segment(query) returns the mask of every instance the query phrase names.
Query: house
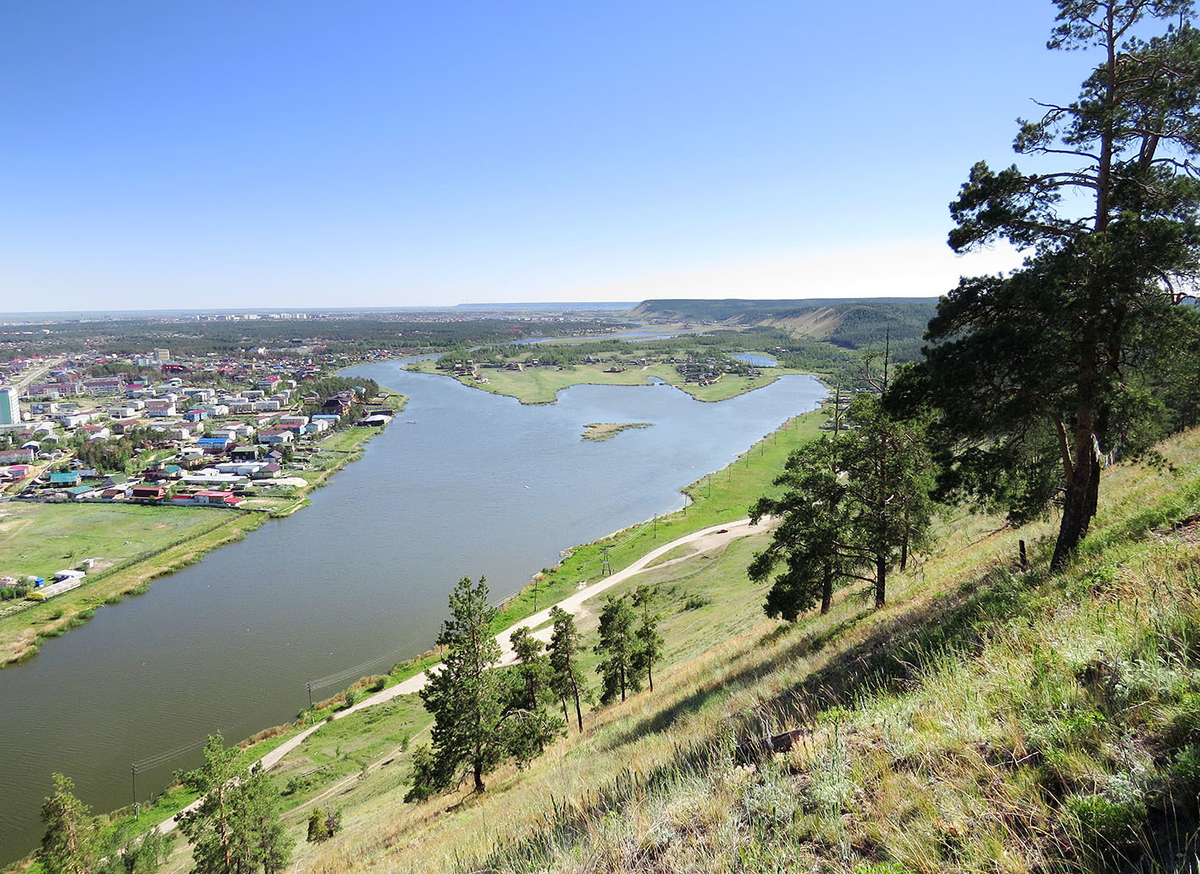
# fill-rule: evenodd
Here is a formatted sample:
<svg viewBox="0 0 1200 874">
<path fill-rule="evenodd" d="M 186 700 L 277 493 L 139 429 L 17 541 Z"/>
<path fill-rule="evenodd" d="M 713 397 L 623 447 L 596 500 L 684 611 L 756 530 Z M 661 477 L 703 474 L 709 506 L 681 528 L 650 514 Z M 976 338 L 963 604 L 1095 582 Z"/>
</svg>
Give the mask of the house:
<svg viewBox="0 0 1200 874">
<path fill-rule="evenodd" d="M 282 467 L 277 463 L 272 461 L 260 466 L 251 476 L 254 479 L 278 478 L 282 472 Z"/>
<path fill-rule="evenodd" d="M 146 401 L 146 415 L 157 418 L 172 417 L 177 414 L 175 403 L 173 399 L 167 399 L 153 398 Z"/>
<path fill-rule="evenodd" d="M 232 444 L 232 439 L 228 436 L 211 436 L 198 438 L 197 444 L 199 448 L 208 454 L 224 454 Z"/>
<path fill-rule="evenodd" d="M 244 499 L 236 496 L 230 491 L 203 490 L 196 493 L 194 497 L 194 502 L 198 505 L 235 506 Z"/>
<path fill-rule="evenodd" d="M 184 420 L 190 422 L 199 422 L 208 418 L 209 414 L 208 410 L 201 408 L 195 408 L 189 410 L 184 413 Z"/>
<path fill-rule="evenodd" d="M 98 497 L 101 492 L 96 487 L 89 485 L 79 485 L 66 490 L 66 493 L 70 500 L 75 501 L 83 500 Z"/>
<path fill-rule="evenodd" d="M 79 485 L 81 477 L 78 471 L 62 472 L 51 473 L 48 478 L 48 482 L 52 485 L 73 487 Z"/>
<path fill-rule="evenodd" d="M 167 487 L 156 485 L 142 485 L 134 486 L 130 491 L 130 497 L 134 500 L 140 500 L 159 501 L 165 498 L 167 493 Z"/>
<path fill-rule="evenodd" d="M 238 446 L 231 449 L 229 453 L 230 457 L 233 461 L 257 461 L 262 448 L 256 444 L 248 446 Z"/>
<path fill-rule="evenodd" d="M 294 436 L 292 431 L 284 429 L 266 429 L 259 432 L 258 438 L 258 442 L 269 445 L 273 445 L 284 444 L 293 442 Z"/>
<path fill-rule="evenodd" d="M 20 464 L 22 465 L 12 465 L 5 468 L 0 472 L 0 476 L 10 481 L 17 481 L 25 479 L 29 474 L 32 469 L 31 465 Z"/>
<path fill-rule="evenodd" d="M 93 396 L 121 394 L 125 390 L 124 377 L 122 376 L 84 379 L 82 383 L 84 391 Z"/>
<path fill-rule="evenodd" d="M 33 464 L 35 449 L 24 446 L 23 448 L 0 451 L 0 465 L 7 465 L 22 464 L 29 465 Z"/>
<path fill-rule="evenodd" d="M 129 490 L 124 487 L 110 487 L 102 491 L 100 495 L 102 499 L 107 501 L 122 500 L 126 499 L 129 495 Z"/>
</svg>

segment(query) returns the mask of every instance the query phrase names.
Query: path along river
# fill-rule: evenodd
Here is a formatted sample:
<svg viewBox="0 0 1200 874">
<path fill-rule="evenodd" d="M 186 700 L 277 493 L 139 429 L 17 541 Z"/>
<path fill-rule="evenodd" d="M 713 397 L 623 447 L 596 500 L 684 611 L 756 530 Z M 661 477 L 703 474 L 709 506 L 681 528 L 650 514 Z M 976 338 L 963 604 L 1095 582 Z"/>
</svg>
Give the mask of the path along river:
<svg viewBox="0 0 1200 874">
<path fill-rule="evenodd" d="M 558 551 L 683 506 L 679 488 L 726 463 L 792 415 L 814 408 L 825 390 L 809 376 L 786 376 L 764 388 L 721 403 L 701 403 L 666 385 L 640 387 L 578 386 L 561 392 L 555 405 L 531 406 L 469 388 L 445 377 L 404 372 L 400 361 L 362 366 L 352 370 L 411 397 L 407 408 L 368 447 L 363 459 L 346 467 L 312 495 L 312 506 L 269 524 L 115 607 L 100 609 L 89 624 L 47 644 L 31 663 L 0 671 L 0 865 L 33 849 L 41 836 L 37 812 L 55 770 L 71 776 L 81 797 L 101 811 L 132 800 L 131 763 L 164 759 L 139 768 L 135 785 L 141 801 L 163 787 L 174 770 L 195 765 L 205 734 L 220 730 L 231 741 L 291 718 L 308 702 L 304 683 L 379 658 L 366 674 L 427 650 L 436 637 L 449 591 L 460 577 L 486 575 L 496 600 L 520 588 L 538 569 L 558 562 Z M 599 443 L 580 440 L 584 424 L 597 421 L 655 423 Z M 348 681 L 315 690 L 322 697 L 344 688 Z"/>
</svg>

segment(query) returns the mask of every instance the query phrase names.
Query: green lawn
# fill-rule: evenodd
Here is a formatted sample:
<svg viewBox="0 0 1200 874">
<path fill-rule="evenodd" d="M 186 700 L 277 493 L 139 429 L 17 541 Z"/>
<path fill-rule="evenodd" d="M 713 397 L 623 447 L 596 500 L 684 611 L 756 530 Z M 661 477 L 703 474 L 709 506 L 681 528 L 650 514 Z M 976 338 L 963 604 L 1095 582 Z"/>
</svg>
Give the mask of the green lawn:
<svg viewBox="0 0 1200 874">
<path fill-rule="evenodd" d="M 74 567 L 87 558 L 97 559 L 92 571 L 97 572 L 143 553 L 159 549 L 209 529 L 222 520 L 227 520 L 226 511 L 178 507 L 88 503 L 78 504 L 56 504 L 26 503 L 13 501 L 0 506 L 0 575 L 35 575 L 48 578 L 57 570 Z"/>
</svg>

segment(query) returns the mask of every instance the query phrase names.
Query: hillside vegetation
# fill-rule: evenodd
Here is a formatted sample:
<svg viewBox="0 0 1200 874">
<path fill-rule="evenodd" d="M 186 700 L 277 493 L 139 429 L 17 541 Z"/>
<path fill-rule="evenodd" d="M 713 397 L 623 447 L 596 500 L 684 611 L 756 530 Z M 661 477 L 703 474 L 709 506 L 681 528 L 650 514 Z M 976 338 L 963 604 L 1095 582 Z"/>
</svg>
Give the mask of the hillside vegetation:
<svg viewBox="0 0 1200 874">
<path fill-rule="evenodd" d="M 631 318 L 666 321 L 719 323 L 734 326 L 758 326 L 781 329 L 794 338 L 826 341 L 844 349 L 859 350 L 875 344 L 882 344 L 887 336 L 913 353 L 917 351 L 922 333 L 936 309 L 936 299 L 874 299 L 748 300 L 645 300 L 629 314 Z"/>
<path fill-rule="evenodd" d="M 655 690 L 588 715 L 581 735 L 573 732 L 523 771 L 511 767 L 493 774 L 486 794 L 452 793 L 419 805 L 402 804 L 405 748 L 421 726 L 385 724 L 392 746 L 388 758 L 315 801 L 343 808 L 344 830 L 327 842 L 297 850 L 298 871 L 850 871 L 854 872 L 1116 870 L 1141 862 L 1153 870 L 1193 870 L 1200 763 L 1200 432 L 1191 431 L 1161 446 L 1165 462 L 1152 467 L 1123 464 L 1114 469 L 1094 529 L 1067 572 L 1052 576 L 1045 571 L 1053 525 L 1046 521 L 1013 531 L 986 517 L 966 515 L 943 521 L 933 552 L 894 581 L 892 603 L 877 612 L 852 592 L 844 592 L 829 615 L 786 624 L 761 618 L 762 589 L 746 581 L 745 566 L 766 535 L 736 542 L 720 555 L 692 555 L 638 579 L 659 586 L 668 654 Z M 786 755 L 737 756 L 739 742 L 795 728 L 800 741 Z M 1033 544 L 1031 570 L 1017 567 L 1017 539 Z M 296 830 L 312 806 L 308 802 L 287 815 Z M 338 752 L 358 746 L 339 725 Z M 584 615 L 579 626 L 593 636 L 596 617 Z"/>
</svg>

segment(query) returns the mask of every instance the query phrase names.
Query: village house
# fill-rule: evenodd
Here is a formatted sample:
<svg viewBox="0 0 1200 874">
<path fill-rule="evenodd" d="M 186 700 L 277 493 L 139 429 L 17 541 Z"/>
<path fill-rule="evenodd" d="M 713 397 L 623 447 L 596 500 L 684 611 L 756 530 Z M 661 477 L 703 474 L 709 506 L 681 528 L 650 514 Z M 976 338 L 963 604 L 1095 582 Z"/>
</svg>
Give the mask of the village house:
<svg viewBox="0 0 1200 874">
<path fill-rule="evenodd" d="M 20 449 L 12 449 L 0 451 L 0 464 L 7 465 L 32 465 L 34 458 L 34 449 L 30 448 L 22 448 Z"/>
<path fill-rule="evenodd" d="M 287 444 L 293 442 L 294 435 L 292 431 L 285 429 L 266 429 L 259 432 L 258 437 L 258 442 L 269 445 Z"/>
</svg>

